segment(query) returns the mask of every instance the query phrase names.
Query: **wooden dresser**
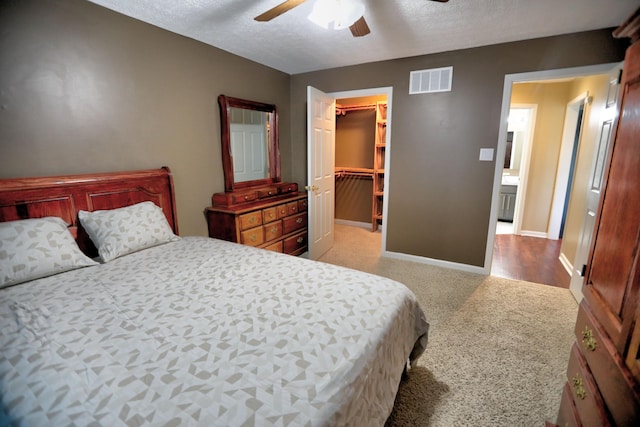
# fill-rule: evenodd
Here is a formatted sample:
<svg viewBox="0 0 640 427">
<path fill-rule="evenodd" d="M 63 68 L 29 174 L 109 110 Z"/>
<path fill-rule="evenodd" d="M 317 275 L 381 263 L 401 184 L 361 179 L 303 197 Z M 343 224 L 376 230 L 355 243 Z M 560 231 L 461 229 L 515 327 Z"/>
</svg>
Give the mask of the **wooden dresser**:
<svg viewBox="0 0 640 427">
<path fill-rule="evenodd" d="M 209 232 L 208 236 L 293 255 L 299 255 L 307 251 L 307 194 L 296 193 L 276 196 L 237 205 L 207 207 L 206 212 Z"/>
<path fill-rule="evenodd" d="M 620 89 L 619 116 L 615 136 L 610 145 L 607 165 L 583 287 L 584 298 L 580 305 L 575 331 L 576 341 L 571 351 L 557 424 L 561 426 L 640 426 L 640 311 L 639 304 L 640 270 L 640 45 L 637 41 L 640 29 L 640 9 L 614 32 L 615 37 L 630 37 L 633 43 L 627 50 Z"/>
</svg>

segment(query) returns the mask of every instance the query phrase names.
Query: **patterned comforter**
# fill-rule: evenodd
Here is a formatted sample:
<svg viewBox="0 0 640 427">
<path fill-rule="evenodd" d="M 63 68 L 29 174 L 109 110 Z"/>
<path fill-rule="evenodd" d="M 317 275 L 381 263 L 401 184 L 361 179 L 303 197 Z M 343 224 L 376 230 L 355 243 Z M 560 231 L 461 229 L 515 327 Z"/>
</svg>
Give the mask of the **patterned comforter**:
<svg viewBox="0 0 640 427">
<path fill-rule="evenodd" d="M 213 426 L 274 426 L 383 425 L 391 410 L 406 359 L 419 356 L 426 344 L 428 325 L 414 295 L 403 285 L 385 278 L 327 264 L 207 238 L 185 237 L 178 241 L 151 248 L 106 263 L 0 289 L 0 424 L 39 425 L 167 426 L 188 425 Z"/>
</svg>

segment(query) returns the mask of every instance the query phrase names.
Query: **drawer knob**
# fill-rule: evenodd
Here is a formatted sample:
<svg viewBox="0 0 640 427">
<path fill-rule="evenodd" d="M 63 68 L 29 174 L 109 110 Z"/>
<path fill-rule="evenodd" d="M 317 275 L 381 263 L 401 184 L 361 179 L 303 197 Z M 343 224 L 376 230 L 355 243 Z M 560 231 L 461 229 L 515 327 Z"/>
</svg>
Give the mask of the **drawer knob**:
<svg viewBox="0 0 640 427">
<path fill-rule="evenodd" d="M 582 333 L 582 341 L 585 348 L 591 351 L 595 351 L 597 347 L 597 342 L 595 338 L 594 337 L 593 331 L 586 326 L 583 332 Z"/>
<path fill-rule="evenodd" d="M 249 223 L 253 224 L 254 223 L 256 222 L 256 218 L 254 217 L 250 217 L 249 219 Z"/>
<path fill-rule="evenodd" d="M 298 242 L 299 244 L 303 242 L 304 240 L 304 238 L 303 237 L 299 237 L 297 240 L 297 244 Z"/>
<path fill-rule="evenodd" d="M 275 225 L 273 228 L 272 226 L 271 232 L 275 234 L 276 232 L 277 234 L 278 229 Z"/>
<path fill-rule="evenodd" d="M 582 401 L 586 396 L 586 392 L 584 388 L 582 379 L 578 373 L 576 373 L 572 380 L 574 387 L 574 391 L 577 397 L 581 399 Z"/>
<path fill-rule="evenodd" d="M 257 235 L 254 234 L 250 236 L 250 240 L 253 242 L 255 242 L 257 239 Z"/>
<path fill-rule="evenodd" d="M 297 224 L 301 224 L 303 221 L 303 219 L 302 218 L 298 218 L 296 221 Z"/>
</svg>

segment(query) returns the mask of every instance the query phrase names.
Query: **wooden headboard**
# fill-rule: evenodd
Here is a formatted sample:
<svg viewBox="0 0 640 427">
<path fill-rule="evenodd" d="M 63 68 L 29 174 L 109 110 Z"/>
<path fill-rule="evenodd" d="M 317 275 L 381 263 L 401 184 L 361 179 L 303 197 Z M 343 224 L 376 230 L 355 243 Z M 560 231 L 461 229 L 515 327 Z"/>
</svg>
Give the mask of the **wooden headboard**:
<svg viewBox="0 0 640 427">
<path fill-rule="evenodd" d="M 150 200 L 161 207 L 172 229 L 178 235 L 178 224 L 172 175 L 168 167 L 158 169 L 122 172 L 9 179 L 0 179 L 0 222 L 22 219 L 56 216 L 66 221 L 80 248 L 89 256 L 95 256 L 97 251 L 78 221 L 78 210 L 92 211 L 118 208 Z"/>
</svg>

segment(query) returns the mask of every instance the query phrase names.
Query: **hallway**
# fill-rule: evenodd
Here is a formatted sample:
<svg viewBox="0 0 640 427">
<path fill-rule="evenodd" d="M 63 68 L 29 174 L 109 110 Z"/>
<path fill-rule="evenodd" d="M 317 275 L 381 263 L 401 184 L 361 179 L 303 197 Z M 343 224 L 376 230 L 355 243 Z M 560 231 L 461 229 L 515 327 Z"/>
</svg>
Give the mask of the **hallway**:
<svg viewBox="0 0 640 427">
<path fill-rule="evenodd" d="M 496 276 L 544 284 L 568 289 L 570 281 L 569 274 L 559 260 L 559 256 L 562 240 L 553 240 L 541 238 L 521 236 L 510 234 L 497 234 L 494 243 L 494 253 L 491 271 L 491 275 Z"/>
</svg>

